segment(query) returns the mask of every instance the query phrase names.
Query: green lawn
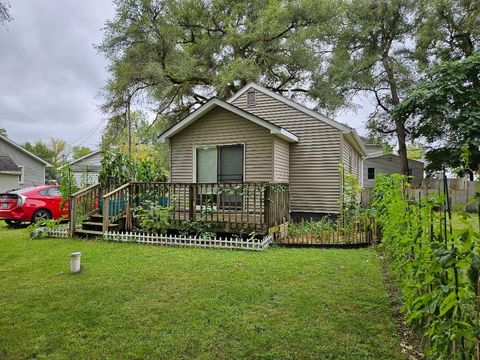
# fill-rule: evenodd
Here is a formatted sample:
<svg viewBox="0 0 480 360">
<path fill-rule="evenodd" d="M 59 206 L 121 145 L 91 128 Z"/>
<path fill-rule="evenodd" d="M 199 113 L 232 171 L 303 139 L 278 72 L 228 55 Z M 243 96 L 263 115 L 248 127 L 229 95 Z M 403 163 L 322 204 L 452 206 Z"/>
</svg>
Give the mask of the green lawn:
<svg viewBox="0 0 480 360">
<path fill-rule="evenodd" d="M 402 359 L 396 328 L 392 316 L 379 262 L 374 249 L 340 250 L 272 248 L 259 253 L 222 250 L 175 248 L 62 239 L 28 240 L 26 230 L 8 230 L 1 225 L 0 230 L 0 359 L 53 358 L 172 358 L 246 358 L 279 359 L 308 358 L 331 359 Z M 69 252 L 82 251 L 83 271 L 77 275 L 69 275 Z"/>
</svg>

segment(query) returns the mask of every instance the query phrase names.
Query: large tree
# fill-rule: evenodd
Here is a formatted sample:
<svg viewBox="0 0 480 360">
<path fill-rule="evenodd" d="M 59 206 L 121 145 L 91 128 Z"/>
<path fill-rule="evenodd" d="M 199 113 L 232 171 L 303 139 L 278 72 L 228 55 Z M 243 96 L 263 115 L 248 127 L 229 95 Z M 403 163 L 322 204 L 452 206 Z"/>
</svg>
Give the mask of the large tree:
<svg viewBox="0 0 480 360">
<path fill-rule="evenodd" d="M 437 171 L 447 168 L 460 168 L 462 164 L 462 153 L 466 147 L 470 154 L 467 168 L 471 169 L 470 176 L 473 181 L 473 172 L 480 168 L 480 53 L 473 53 L 465 59 L 448 61 L 433 67 L 426 77 L 413 88 L 403 102 L 394 110 L 394 118 L 402 120 L 409 118 L 414 122 L 413 138 L 425 140 L 430 145 L 426 153 L 428 162 L 427 171 Z"/>
<path fill-rule="evenodd" d="M 278 0 L 261 0 L 253 2 L 224 0 L 213 1 L 181 0 L 174 1 L 158 0 L 136 0 L 128 1 L 116 0 L 116 17 L 107 23 L 104 39 L 99 49 L 111 62 L 110 69 L 111 79 L 107 83 L 105 109 L 117 120 L 129 114 L 132 102 L 142 100 L 161 117 L 174 122 L 215 95 L 226 99 L 250 81 L 256 81 L 273 90 L 286 93 L 289 87 L 297 94 L 318 104 L 319 97 L 328 98 L 329 94 L 319 73 L 323 58 L 319 52 L 323 34 L 331 33 L 330 27 L 337 11 L 335 4 L 329 1 L 306 0 L 299 2 L 286 2 Z M 330 95 L 330 100 L 335 101 L 335 97 Z M 311 29 L 315 25 L 315 34 Z"/>
<path fill-rule="evenodd" d="M 410 86 L 416 75 L 417 66 L 411 55 L 414 49 L 413 44 L 413 14 L 416 2 L 409 0 L 374 1 L 353 0 L 345 8 L 342 25 L 338 30 L 338 34 L 334 36 L 335 41 L 333 54 L 328 71 L 330 81 L 336 88 L 338 93 L 346 101 L 359 94 L 365 95 L 374 101 L 376 107 L 375 112 L 370 115 L 368 126 L 371 132 L 396 138 L 403 173 L 408 175 L 407 148 L 406 144 L 410 130 L 409 124 L 401 120 L 392 120 L 391 113 L 395 106 L 401 102 L 406 88 Z"/>
<path fill-rule="evenodd" d="M 421 75 L 430 64 L 448 57 L 468 56 L 468 51 L 474 48 L 478 37 L 478 0 L 379 0 L 375 1 L 355 0 L 333 2 L 326 0 L 303 0 L 292 2 L 277 0 L 261 0 L 253 2 L 242 0 L 199 1 L 195 0 L 116 0 L 116 17 L 107 23 L 103 42 L 98 48 L 110 61 L 110 79 L 106 87 L 106 99 L 104 108 L 115 122 L 125 122 L 131 114 L 130 108 L 141 102 L 156 112 L 158 118 L 171 122 L 177 121 L 212 96 L 227 98 L 249 81 L 255 81 L 279 93 L 286 93 L 290 87 L 297 100 L 313 105 L 316 109 L 333 110 L 352 104 L 352 99 L 359 94 L 368 94 L 377 106 L 370 118 L 367 126 L 373 132 L 396 140 L 402 163 L 402 172 L 408 174 L 407 140 L 414 129 L 408 119 L 393 118 L 391 114 L 393 109 L 402 102 L 406 91 Z"/>
</svg>

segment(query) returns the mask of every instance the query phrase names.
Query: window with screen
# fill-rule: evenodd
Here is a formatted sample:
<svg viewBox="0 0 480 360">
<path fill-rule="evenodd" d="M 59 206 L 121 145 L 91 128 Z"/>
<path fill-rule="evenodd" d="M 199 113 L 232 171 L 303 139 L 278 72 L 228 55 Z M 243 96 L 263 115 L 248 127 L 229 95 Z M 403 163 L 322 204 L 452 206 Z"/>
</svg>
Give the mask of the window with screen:
<svg viewBox="0 0 480 360">
<path fill-rule="evenodd" d="M 256 104 L 256 92 L 254 91 L 248 91 L 247 94 L 247 106 L 255 106 Z"/>
<path fill-rule="evenodd" d="M 375 169 L 373 168 L 368 168 L 368 179 L 375 179 Z"/>
</svg>

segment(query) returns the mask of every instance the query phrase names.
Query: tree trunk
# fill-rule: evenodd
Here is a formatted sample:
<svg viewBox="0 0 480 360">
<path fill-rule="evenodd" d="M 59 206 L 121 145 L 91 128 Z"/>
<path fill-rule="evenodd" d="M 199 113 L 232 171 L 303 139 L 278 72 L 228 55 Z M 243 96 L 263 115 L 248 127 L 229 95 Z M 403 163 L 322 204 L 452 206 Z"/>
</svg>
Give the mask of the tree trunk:
<svg viewBox="0 0 480 360">
<path fill-rule="evenodd" d="M 402 174 L 408 176 L 409 174 L 409 167 L 407 155 L 406 142 L 406 135 L 405 122 L 402 120 L 396 120 L 395 123 L 396 131 L 398 142 L 398 151 L 400 159 L 401 167 Z M 388 55 L 386 55 L 382 61 L 385 69 L 387 73 L 387 81 L 389 85 L 393 105 L 396 106 L 400 103 L 397 86 L 394 74 Z"/>
<path fill-rule="evenodd" d="M 397 121 L 395 122 L 396 128 L 396 132 L 398 140 L 398 151 L 400 159 L 401 167 L 402 174 L 408 176 L 409 174 L 409 167 L 407 155 L 406 141 L 406 137 L 405 124 L 401 121 Z"/>
</svg>

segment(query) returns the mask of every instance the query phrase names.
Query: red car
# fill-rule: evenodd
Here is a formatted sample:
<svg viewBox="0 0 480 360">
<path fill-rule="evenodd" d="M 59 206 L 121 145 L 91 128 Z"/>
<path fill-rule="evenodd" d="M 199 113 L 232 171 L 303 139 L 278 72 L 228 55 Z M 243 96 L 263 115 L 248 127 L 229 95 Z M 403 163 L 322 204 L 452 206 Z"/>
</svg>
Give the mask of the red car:
<svg viewBox="0 0 480 360">
<path fill-rule="evenodd" d="M 67 204 L 61 205 L 62 199 L 60 190 L 58 185 L 49 185 L 10 191 L 6 193 L 0 194 L 0 220 L 4 220 L 8 225 L 13 226 L 18 225 L 23 222 L 33 223 L 40 220 L 51 219 L 58 219 L 62 217 L 68 218 L 68 208 Z"/>
</svg>

